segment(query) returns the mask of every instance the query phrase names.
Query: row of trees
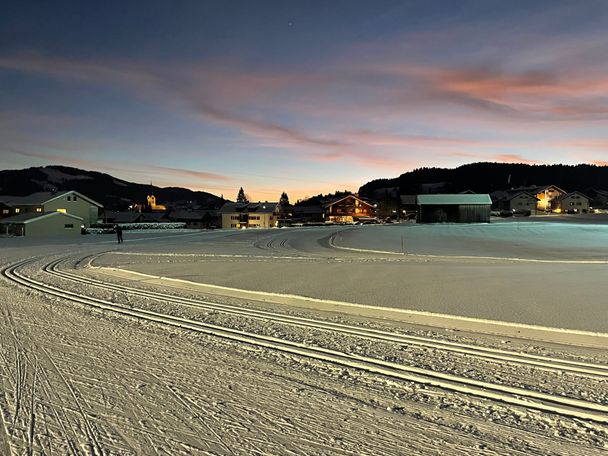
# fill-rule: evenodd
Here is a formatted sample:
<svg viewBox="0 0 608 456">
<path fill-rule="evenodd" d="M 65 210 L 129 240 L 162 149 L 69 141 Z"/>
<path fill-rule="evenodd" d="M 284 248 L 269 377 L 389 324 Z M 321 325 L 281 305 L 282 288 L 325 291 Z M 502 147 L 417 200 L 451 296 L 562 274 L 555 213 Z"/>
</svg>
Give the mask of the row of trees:
<svg viewBox="0 0 608 456">
<path fill-rule="evenodd" d="M 249 198 L 245 193 L 243 188 L 241 187 L 238 192 L 236 199 L 237 204 L 238 203 L 250 203 Z M 290 205 L 289 198 L 286 192 L 282 192 L 282 193 L 279 200 L 279 204 L 282 206 L 286 206 Z"/>
</svg>

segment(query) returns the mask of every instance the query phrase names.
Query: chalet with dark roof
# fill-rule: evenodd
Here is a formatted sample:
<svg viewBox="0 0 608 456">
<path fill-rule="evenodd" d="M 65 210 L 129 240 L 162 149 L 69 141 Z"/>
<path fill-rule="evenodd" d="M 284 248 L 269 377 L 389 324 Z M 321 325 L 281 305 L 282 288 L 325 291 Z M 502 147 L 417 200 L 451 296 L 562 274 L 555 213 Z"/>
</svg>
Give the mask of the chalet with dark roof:
<svg viewBox="0 0 608 456">
<path fill-rule="evenodd" d="M 375 209 L 374 205 L 362 199 L 355 195 L 347 195 L 327 202 L 324 206 L 325 221 L 336 223 L 353 223 L 358 221 L 362 221 L 375 219 Z"/>
</svg>

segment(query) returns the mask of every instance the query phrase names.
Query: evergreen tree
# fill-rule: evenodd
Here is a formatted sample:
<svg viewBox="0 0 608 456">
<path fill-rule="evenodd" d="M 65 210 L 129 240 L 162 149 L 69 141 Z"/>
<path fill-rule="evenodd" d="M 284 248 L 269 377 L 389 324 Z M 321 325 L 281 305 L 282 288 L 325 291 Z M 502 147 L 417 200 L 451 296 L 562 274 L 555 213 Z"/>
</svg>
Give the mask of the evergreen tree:
<svg viewBox="0 0 608 456">
<path fill-rule="evenodd" d="M 282 206 L 289 206 L 289 200 L 288 196 L 286 192 L 282 192 L 281 196 L 280 197 L 279 204 Z"/>
<path fill-rule="evenodd" d="M 249 202 L 242 187 L 239 190 L 236 201 L 238 203 L 247 203 Z"/>
</svg>

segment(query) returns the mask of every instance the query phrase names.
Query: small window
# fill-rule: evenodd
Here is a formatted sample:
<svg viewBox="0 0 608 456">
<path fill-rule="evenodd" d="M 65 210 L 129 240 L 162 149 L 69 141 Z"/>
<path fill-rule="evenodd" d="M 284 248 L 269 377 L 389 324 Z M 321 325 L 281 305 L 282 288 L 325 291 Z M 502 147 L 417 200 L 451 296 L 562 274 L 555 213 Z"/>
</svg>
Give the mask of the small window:
<svg viewBox="0 0 608 456">
<path fill-rule="evenodd" d="M 72 201 L 77 201 L 77 196 L 73 196 Z"/>
<path fill-rule="evenodd" d="M 20 212 L 20 208 L 15 208 L 15 214 L 19 214 Z"/>
<path fill-rule="evenodd" d="M 74 227 L 74 225 L 72 224 L 65 224 L 64 227 L 66 229 L 73 229 Z"/>
<path fill-rule="evenodd" d="M 67 196 L 67 201 L 71 201 L 71 196 Z"/>
<path fill-rule="evenodd" d="M 9 210 L 7 209 L 3 209 L 2 212 L 4 215 L 9 214 Z"/>
<path fill-rule="evenodd" d="M 38 207 L 37 209 L 36 207 L 36 212 L 41 213 L 42 212 L 42 208 Z"/>
</svg>

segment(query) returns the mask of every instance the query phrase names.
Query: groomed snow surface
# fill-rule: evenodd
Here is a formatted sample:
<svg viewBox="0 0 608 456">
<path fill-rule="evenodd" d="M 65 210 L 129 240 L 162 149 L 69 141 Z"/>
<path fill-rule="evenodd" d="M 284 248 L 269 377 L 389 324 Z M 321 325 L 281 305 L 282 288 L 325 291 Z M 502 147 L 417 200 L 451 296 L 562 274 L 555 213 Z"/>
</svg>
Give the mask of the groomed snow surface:
<svg viewBox="0 0 608 456">
<path fill-rule="evenodd" d="M 608 452 L 608 314 L 606 310 L 608 254 L 608 225 L 528 220 L 477 225 L 411 225 L 301 228 L 272 230 L 125 233 L 125 244 L 115 245 L 113 236 L 84 236 L 74 245 L 65 240 L 0 239 L 0 455 L 93 455 L 264 455 L 365 454 L 374 455 L 459 454 L 476 455 L 599 455 Z"/>
</svg>

